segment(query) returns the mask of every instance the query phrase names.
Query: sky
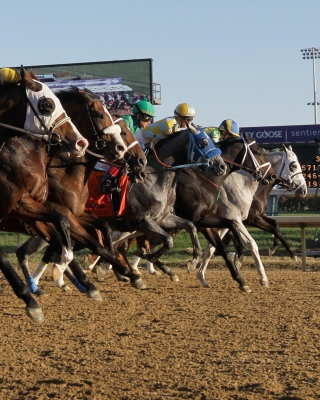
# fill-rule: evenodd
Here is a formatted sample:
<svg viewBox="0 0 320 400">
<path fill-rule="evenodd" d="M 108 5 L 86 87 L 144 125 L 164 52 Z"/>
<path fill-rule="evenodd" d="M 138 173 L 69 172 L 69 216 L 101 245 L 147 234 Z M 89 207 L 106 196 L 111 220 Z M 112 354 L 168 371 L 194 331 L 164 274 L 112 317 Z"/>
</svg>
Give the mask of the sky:
<svg viewBox="0 0 320 400">
<path fill-rule="evenodd" d="M 1 4 L 0 21 L 2 36 L 0 43 L 1 67 L 25 65 L 43 65 L 153 58 L 153 80 L 161 85 L 162 106 L 156 106 L 156 120 L 173 115 L 173 111 L 179 103 L 186 102 L 194 107 L 197 114 L 195 122 L 203 126 L 218 125 L 225 119 L 232 118 L 242 127 L 315 124 L 315 108 L 306 104 L 314 101 L 313 60 L 303 60 L 300 49 L 320 46 L 320 0 L 312 0 L 130 0 L 115 1 L 109 0 L 57 0 L 50 2 L 34 0 L 21 2 L 12 1 Z M 316 77 L 319 69 L 319 85 L 320 81 L 320 60 L 316 60 Z"/>
</svg>

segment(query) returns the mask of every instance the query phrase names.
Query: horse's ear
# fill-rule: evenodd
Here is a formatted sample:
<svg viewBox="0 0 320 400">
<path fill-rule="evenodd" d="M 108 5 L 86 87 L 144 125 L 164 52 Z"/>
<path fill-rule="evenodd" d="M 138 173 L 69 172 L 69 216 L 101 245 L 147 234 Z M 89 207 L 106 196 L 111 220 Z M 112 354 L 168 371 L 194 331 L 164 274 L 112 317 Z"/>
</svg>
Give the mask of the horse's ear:
<svg viewBox="0 0 320 400">
<path fill-rule="evenodd" d="M 33 70 L 30 70 L 29 73 L 32 79 L 37 79 L 37 78 Z"/>
<path fill-rule="evenodd" d="M 290 144 L 288 148 L 283 144 L 282 146 L 283 146 L 284 151 L 288 152 L 289 151 L 287 150 L 292 151 Z"/>
<path fill-rule="evenodd" d="M 289 151 L 293 151 L 292 148 L 292 146 L 290 144 L 288 147 Z"/>
<path fill-rule="evenodd" d="M 33 91 L 39 91 L 42 89 L 42 85 L 40 83 L 33 81 L 35 80 L 32 80 L 36 78 L 32 70 L 31 73 L 31 74 L 26 71 L 22 65 L 21 64 L 20 72 L 22 81 L 23 81 L 26 87 Z M 32 77 L 34 76 L 35 78 Z"/>
<path fill-rule="evenodd" d="M 242 136 L 244 140 L 248 143 L 248 139 L 249 139 L 247 135 L 244 133 L 243 132 Z"/>
</svg>

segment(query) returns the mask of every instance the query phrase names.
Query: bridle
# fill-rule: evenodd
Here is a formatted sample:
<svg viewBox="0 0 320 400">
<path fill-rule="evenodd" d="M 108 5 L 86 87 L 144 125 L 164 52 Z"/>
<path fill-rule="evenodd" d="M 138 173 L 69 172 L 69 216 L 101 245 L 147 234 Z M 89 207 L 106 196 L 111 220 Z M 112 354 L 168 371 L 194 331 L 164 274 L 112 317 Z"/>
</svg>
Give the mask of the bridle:
<svg viewBox="0 0 320 400">
<path fill-rule="evenodd" d="M 301 167 L 299 163 L 297 162 L 298 167 L 297 172 L 293 172 L 292 168 L 291 170 L 291 165 L 296 161 L 291 161 L 288 167 L 288 168 L 290 172 L 288 174 L 285 170 L 286 165 L 287 166 L 289 159 L 286 151 L 283 151 L 282 154 L 281 162 L 280 171 L 278 175 L 278 178 L 288 189 L 295 190 L 304 183 L 302 183 L 298 185 L 294 182 L 294 178 L 298 176 L 300 174 L 303 179 L 303 175 Z"/>
<path fill-rule="evenodd" d="M 0 122 L 0 126 L 5 128 L 23 133 L 29 136 L 42 139 L 47 145 L 47 152 L 51 151 L 50 150 L 51 146 L 55 146 L 60 145 L 62 141 L 59 133 L 55 132 L 56 127 L 57 128 L 71 119 L 67 116 L 56 122 L 48 129 L 40 117 L 38 113 L 35 109 L 29 98 L 28 98 L 26 90 L 23 92 L 26 103 L 29 105 L 38 121 L 45 132 L 43 133 L 39 133 L 24 129 L 25 128 L 19 128 L 12 125 L 5 124 Z M 26 89 L 25 84 L 24 87 Z"/>
<path fill-rule="evenodd" d="M 228 160 L 223 157 L 222 157 L 224 161 L 228 163 L 239 167 L 240 169 L 245 170 L 252 173 L 254 180 L 260 181 L 265 179 L 268 173 L 271 168 L 271 163 L 267 162 L 263 164 L 259 164 L 259 163 L 256 158 L 250 147 L 257 142 L 255 141 L 251 141 L 253 142 L 249 143 L 244 139 L 246 138 L 241 138 L 244 144 L 245 153 L 244 154 L 242 160 L 240 164 L 230 160 Z M 254 165 L 254 169 L 244 166 L 244 164 L 245 160 L 248 154 L 249 154 L 250 157 Z M 265 171 L 261 170 L 266 167 Z"/>
<path fill-rule="evenodd" d="M 121 128 L 118 123 L 124 119 L 120 117 L 115 120 L 113 118 L 106 107 L 104 107 L 104 110 L 108 115 L 112 123 L 110 126 L 99 130 L 90 112 L 88 104 L 86 104 L 86 109 L 89 116 L 90 122 L 93 129 L 94 137 L 95 137 L 94 144 L 96 151 L 102 150 L 108 145 L 106 141 L 100 136 L 102 135 L 121 134 Z M 134 142 L 127 146 L 127 150 L 123 158 L 124 162 L 127 163 L 133 155 L 128 150 L 134 146 L 139 144 L 138 141 L 134 141 Z M 103 160 L 104 156 L 87 149 L 86 152 L 91 155 Z M 108 162 L 109 165 L 119 165 L 112 163 Z"/>
</svg>

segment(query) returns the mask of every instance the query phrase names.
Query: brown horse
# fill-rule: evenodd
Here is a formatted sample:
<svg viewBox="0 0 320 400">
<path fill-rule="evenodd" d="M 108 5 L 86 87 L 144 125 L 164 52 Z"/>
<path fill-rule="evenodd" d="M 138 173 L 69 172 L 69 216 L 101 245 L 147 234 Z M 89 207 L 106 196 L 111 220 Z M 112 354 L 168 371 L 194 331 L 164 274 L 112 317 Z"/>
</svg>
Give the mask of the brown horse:
<svg viewBox="0 0 320 400">
<path fill-rule="evenodd" d="M 102 231 L 104 236 L 110 235 L 109 228 L 105 222 L 91 213 L 85 211 L 85 204 L 88 197 L 88 178 L 98 159 L 104 159 L 115 163 L 126 171 L 131 181 L 135 183 L 141 182 L 145 177 L 146 158 L 143 151 L 122 118 L 111 117 L 98 96 L 87 90 L 83 91 L 76 88 L 70 88 L 56 93 L 66 111 L 80 131 L 84 133 L 90 144 L 85 157 L 79 161 L 75 160 L 66 162 L 63 157 L 58 156 L 54 158 L 51 165 L 48 169 L 49 183 L 49 194 L 46 203 L 49 207 L 67 216 L 71 226 L 71 235 L 73 239 L 84 247 L 91 249 L 113 265 L 122 274 L 129 277 L 133 286 L 137 288 L 144 288 L 145 284 L 138 276 L 110 256 L 110 252 L 99 244 L 85 228 L 92 226 Z M 60 250 L 53 244 L 45 255 L 38 269 L 39 273 L 36 278 L 36 283 L 31 275 L 28 266 L 28 260 L 31 254 L 40 250 L 48 244 L 40 237 L 32 237 L 17 250 L 17 255 L 31 292 L 41 294 L 37 285 L 40 275 L 52 259 L 52 255 Z M 100 300 L 101 297 L 95 286 L 91 283 L 76 262 L 72 261 L 70 265 L 77 279 L 71 276 L 73 282 L 83 288 L 89 297 Z M 110 151 L 110 132 L 116 132 L 117 128 L 127 150 L 124 154 L 125 159 L 120 160 L 114 159 L 114 152 Z M 64 286 L 61 273 L 57 277 L 57 286 Z"/>
<path fill-rule="evenodd" d="M 1 187 L 0 208 L 0 218 L 17 218 L 27 223 L 36 222 L 37 233 L 46 238 L 52 238 L 63 247 L 64 251 L 62 255 L 65 260 L 72 258 L 72 249 L 69 228 L 69 223 L 65 216 L 47 208 L 44 204 L 48 195 L 48 181 L 47 170 L 52 157 L 58 150 L 67 157 L 73 155 L 78 157 L 83 156 L 89 142 L 82 136 L 65 112 L 59 100 L 46 85 L 35 80 L 21 66 L 20 73 L 8 68 L 0 69 L 0 183 Z M 26 310 L 28 316 L 37 321 L 43 321 L 43 316 L 40 306 L 33 300 L 18 276 L 14 272 L 2 253 L 0 267 L 18 297 L 23 299 L 27 305 Z M 50 222 L 50 225 L 45 225 L 38 221 Z"/>
</svg>

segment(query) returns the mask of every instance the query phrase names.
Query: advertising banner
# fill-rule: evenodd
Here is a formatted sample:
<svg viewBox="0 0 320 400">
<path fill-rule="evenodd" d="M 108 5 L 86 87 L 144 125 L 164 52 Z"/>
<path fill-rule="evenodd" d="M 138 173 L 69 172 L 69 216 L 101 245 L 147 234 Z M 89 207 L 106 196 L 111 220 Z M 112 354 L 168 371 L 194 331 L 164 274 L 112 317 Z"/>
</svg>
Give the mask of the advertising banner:
<svg viewBox="0 0 320 400">
<path fill-rule="evenodd" d="M 244 127 L 240 128 L 240 132 L 245 134 L 254 139 L 259 143 L 267 144 L 268 143 L 272 144 L 281 143 L 294 143 L 313 142 L 317 139 L 320 139 L 320 125 L 299 125 L 277 126 L 249 127 Z"/>
</svg>

